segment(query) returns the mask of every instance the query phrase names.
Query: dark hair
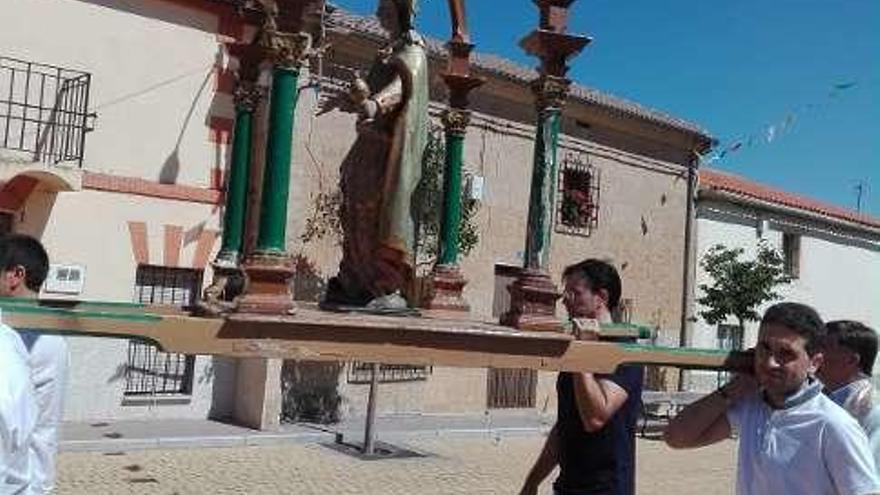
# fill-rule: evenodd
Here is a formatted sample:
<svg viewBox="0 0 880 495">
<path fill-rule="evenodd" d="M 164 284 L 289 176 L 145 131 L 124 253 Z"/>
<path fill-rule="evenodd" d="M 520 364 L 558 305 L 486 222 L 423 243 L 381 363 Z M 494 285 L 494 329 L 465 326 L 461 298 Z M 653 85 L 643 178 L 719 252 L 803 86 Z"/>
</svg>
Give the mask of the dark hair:
<svg viewBox="0 0 880 495">
<path fill-rule="evenodd" d="M 30 291 L 38 292 L 47 276 L 49 267 L 49 261 L 47 253 L 40 241 L 30 236 L 19 234 L 8 234 L 0 238 L 0 270 L 5 271 L 11 270 L 18 266 L 23 267 L 26 273 L 25 284 Z"/>
<path fill-rule="evenodd" d="M 568 266 L 563 273 L 564 279 L 575 275 L 583 278 L 592 291 L 606 290 L 608 294 L 608 307 L 609 311 L 613 311 L 618 307 L 622 290 L 621 280 L 617 271 L 610 263 L 596 259 L 587 259 L 578 263 Z"/>
<path fill-rule="evenodd" d="M 783 326 L 795 332 L 806 339 L 806 351 L 811 356 L 818 351 L 822 344 L 826 334 L 826 328 L 821 318 L 815 309 L 807 305 L 793 302 L 782 302 L 774 305 L 767 309 L 761 321 L 761 326 L 773 324 Z"/>
<path fill-rule="evenodd" d="M 859 365 L 864 374 L 871 376 L 878 349 L 878 337 L 873 329 L 857 321 L 838 320 L 826 323 L 827 335 L 825 342 L 829 344 L 834 343 L 855 353 L 859 356 Z"/>
</svg>

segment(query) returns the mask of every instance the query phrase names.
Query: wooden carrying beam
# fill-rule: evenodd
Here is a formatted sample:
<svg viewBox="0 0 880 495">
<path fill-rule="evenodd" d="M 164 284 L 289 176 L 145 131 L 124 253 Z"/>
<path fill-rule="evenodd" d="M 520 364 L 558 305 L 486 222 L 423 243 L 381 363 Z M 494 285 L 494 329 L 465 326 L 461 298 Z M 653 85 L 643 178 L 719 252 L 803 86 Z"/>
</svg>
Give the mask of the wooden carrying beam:
<svg viewBox="0 0 880 495">
<path fill-rule="evenodd" d="M 578 341 L 562 333 L 520 331 L 497 325 L 430 313 L 420 317 L 394 317 L 333 313 L 302 306 L 296 315 L 278 316 L 237 314 L 224 319 L 194 317 L 167 311 L 161 313 L 144 306 L 108 303 L 78 303 L 76 309 L 52 307 L 24 300 L 0 300 L 3 323 L 16 328 L 40 330 L 55 333 L 133 338 L 150 341 L 169 352 L 247 357 L 262 357 L 322 361 L 351 361 L 468 367 L 529 368 L 538 370 L 612 372 L 618 365 L 626 363 L 655 364 L 689 368 L 739 370 L 748 368 L 750 360 L 745 353 L 729 353 L 725 351 L 658 347 L 624 343 Z"/>
</svg>

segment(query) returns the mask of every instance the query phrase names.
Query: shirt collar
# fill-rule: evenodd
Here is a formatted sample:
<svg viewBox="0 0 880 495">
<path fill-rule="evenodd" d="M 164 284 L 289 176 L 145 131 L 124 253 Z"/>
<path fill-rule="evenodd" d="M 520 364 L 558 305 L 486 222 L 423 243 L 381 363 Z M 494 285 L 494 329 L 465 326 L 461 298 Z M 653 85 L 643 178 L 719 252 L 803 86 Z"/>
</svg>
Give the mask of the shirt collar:
<svg viewBox="0 0 880 495">
<path fill-rule="evenodd" d="M 812 399 L 822 393 L 823 387 L 820 381 L 813 378 L 808 378 L 797 391 L 785 397 L 782 407 L 778 408 L 773 407 L 767 400 L 765 394 L 763 397 L 765 403 L 772 408 L 782 410 L 794 408 Z"/>
<path fill-rule="evenodd" d="M 828 392 L 828 396 L 838 405 L 843 405 L 852 394 L 864 386 L 863 382 L 869 378 L 866 376 L 862 376 L 845 385 L 841 386 L 834 390 Z"/>
</svg>

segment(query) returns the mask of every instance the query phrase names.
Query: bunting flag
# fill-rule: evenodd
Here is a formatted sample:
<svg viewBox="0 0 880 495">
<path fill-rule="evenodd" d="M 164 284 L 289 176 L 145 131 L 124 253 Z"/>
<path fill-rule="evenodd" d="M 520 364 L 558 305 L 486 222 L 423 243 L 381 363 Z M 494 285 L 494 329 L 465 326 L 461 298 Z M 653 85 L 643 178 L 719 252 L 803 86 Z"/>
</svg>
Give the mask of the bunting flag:
<svg viewBox="0 0 880 495">
<path fill-rule="evenodd" d="M 705 159 L 706 163 L 712 163 L 723 159 L 727 156 L 740 150 L 762 144 L 770 144 L 779 139 L 780 135 L 790 131 L 793 127 L 799 115 L 816 110 L 820 110 L 830 105 L 829 99 L 835 99 L 839 94 L 858 86 L 858 81 L 845 81 L 831 85 L 825 101 L 808 103 L 788 112 L 782 120 L 765 126 L 758 132 L 752 133 L 744 138 L 739 138 L 716 146 L 712 155 Z"/>
</svg>

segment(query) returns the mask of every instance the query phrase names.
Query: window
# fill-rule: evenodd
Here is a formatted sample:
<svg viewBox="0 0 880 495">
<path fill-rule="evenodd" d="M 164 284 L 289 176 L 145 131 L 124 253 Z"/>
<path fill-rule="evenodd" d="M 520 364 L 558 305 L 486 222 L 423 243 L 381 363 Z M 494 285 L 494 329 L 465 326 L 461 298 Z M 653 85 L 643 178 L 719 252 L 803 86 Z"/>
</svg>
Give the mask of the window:
<svg viewBox="0 0 880 495">
<path fill-rule="evenodd" d="M 407 365 L 381 364 L 379 368 L 379 372 L 378 381 L 384 383 L 395 382 L 418 381 L 426 380 L 432 371 L 432 367 Z M 373 363 L 352 362 L 348 369 L 348 382 L 353 384 L 366 383 L 370 383 L 372 374 Z"/>
<path fill-rule="evenodd" d="M 164 394 L 191 394 L 194 371 L 195 356 L 163 352 L 151 344 L 129 340 L 128 357 L 125 375 L 125 396 Z M 202 272 L 197 270 L 144 265 L 137 268 L 134 299 L 137 303 L 185 307 L 193 305 L 197 296 L 201 291 Z"/>
<path fill-rule="evenodd" d="M 782 246 L 784 261 L 784 270 L 785 274 L 794 279 L 799 278 L 800 266 L 800 251 L 801 239 L 800 235 L 789 233 L 783 233 Z"/>
<path fill-rule="evenodd" d="M 599 192 L 599 173 L 590 163 L 588 155 L 582 154 L 569 154 L 563 160 L 560 168 L 558 190 L 556 224 L 556 232 L 587 237 L 598 224 Z"/>
<path fill-rule="evenodd" d="M 743 329 L 737 325 L 729 325 L 723 324 L 718 326 L 717 331 L 717 348 L 727 350 L 742 350 L 743 346 Z"/>
<path fill-rule="evenodd" d="M 737 325 L 722 324 L 717 327 L 717 341 L 716 348 L 730 351 L 735 350 L 742 350 L 744 345 L 743 336 L 743 329 Z M 716 376 L 717 386 L 721 386 L 729 381 L 733 375 L 729 372 L 725 371 L 719 371 Z"/>
</svg>

